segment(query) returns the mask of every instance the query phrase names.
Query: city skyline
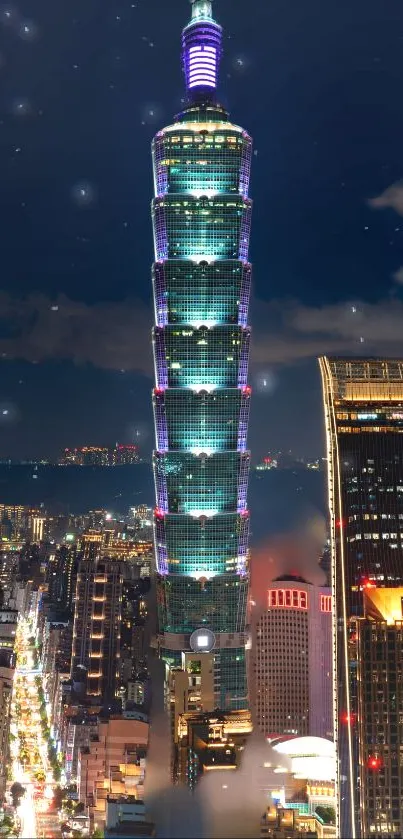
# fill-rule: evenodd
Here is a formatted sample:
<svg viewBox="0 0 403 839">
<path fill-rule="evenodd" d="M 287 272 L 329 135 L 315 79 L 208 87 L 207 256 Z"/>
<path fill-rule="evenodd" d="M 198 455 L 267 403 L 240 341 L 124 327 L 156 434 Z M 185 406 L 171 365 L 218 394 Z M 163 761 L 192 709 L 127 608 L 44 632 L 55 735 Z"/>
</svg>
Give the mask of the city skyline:
<svg viewBox="0 0 403 839">
<path fill-rule="evenodd" d="M 93 1 L 84 15 L 77 0 L 56 13 L 46 0 L 41 1 L 24 37 L 22 9 L 0 20 L 4 36 L 1 159 L 3 190 L 1 200 L 4 239 L 0 345 L 2 364 L 0 457 L 54 457 L 65 445 L 101 444 L 110 437 L 133 443 L 135 429 L 140 430 L 142 449 L 151 452 L 153 431 L 149 394 L 152 383 L 152 360 L 148 346 L 152 315 L 148 260 L 152 245 L 148 214 L 151 177 L 145 163 L 152 134 L 171 114 L 173 97 L 180 111 L 182 91 L 179 67 L 169 57 L 181 27 L 186 0 L 170 4 L 162 15 L 160 0 L 97 11 Z M 222 74 L 224 99 L 230 101 L 235 121 L 241 114 L 255 140 L 253 197 L 262 211 L 256 217 L 251 245 L 257 266 L 251 308 L 255 334 L 251 363 L 251 384 L 255 392 L 250 425 L 252 450 L 263 457 L 266 448 L 292 448 L 308 458 L 323 454 L 320 381 L 314 356 L 323 352 L 392 355 L 400 334 L 402 246 L 400 187 L 386 191 L 402 177 L 400 138 L 403 128 L 396 85 L 400 63 L 399 21 L 392 9 L 385 20 L 378 0 L 360 0 L 348 11 L 338 4 L 329 9 L 309 0 L 298 10 L 290 1 L 265 4 L 252 0 L 249 6 L 222 0 L 218 10 L 227 34 Z M 380 120 L 373 106 L 373 92 L 385 107 Z M 54 79 L 64 79 L 61 91 L 56 91 Z"/>
<path fill-rule="evenodd" d="M 297 8 L 289 1 L 176 0 L 162 5 L 160 0 L 122 0 L 111 10 L 73 0 L 67 13 L 42 0 L 33 19 L 16 6 L 0 9 L 5 83 L 0 100 L 4 284 L 0 293 L 0 359 L 4 375 L 0 391 L 0 832 L 23 839 L 116 836 L 281 837 L 311 833 L 321 839 L 399 838 L 403 833 L 403 337 L 403 188 L 400 145 L 403 117 L 397 106 L 401 65 L 400 14 L 385 15 L 378 0 L 358 0 L 353 9 L 324 8 L 312 0 Z M 180 53 L 185 86 L 173 71 Z M 51 462 L 34 460 L 46 445 Z"/>
</svg>

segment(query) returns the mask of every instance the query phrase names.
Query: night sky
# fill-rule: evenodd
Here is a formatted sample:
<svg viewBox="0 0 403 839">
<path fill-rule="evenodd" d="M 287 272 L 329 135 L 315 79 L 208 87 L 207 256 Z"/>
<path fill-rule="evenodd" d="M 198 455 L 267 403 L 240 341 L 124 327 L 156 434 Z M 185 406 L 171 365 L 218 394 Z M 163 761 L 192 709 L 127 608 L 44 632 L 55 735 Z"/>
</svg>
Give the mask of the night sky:
<svg viewBox="0 0 403 839">
<path fill-rule="evenodd" d="M 146 455 L 152 447 L 150 330 L 152 323 L 150 267 L 153 257 L 150 205 L 152 194 L 150 139 L 181 108 L 184 85 L 180 68 L 180 31 L 191 15 L 187 0 L 86 1 L 16 0 L 16 5 L 2 5 L 0 16 L 0 355 L 0 457 L 53 457 L 65 446 L 139 439 Z M 315 356 L 321 352 L 403 355 L 403 116 L 401 88 L 403 73 L 403 18 L 401 0 L 341 0 L 215 0 L 215 14 L 225 29 L 225 54 L 221 75 L 221 100 L 255 139 L 252 187 L 254 210 L 251 256 L 254 266 L 254 298 L 250 318 L 254 331 L 250 380 L 254 388 L 250 441 L 255 460 L 268 449 L 286 448 L 306 457 L 323 453 L 320 385 Z"/>
</svg>

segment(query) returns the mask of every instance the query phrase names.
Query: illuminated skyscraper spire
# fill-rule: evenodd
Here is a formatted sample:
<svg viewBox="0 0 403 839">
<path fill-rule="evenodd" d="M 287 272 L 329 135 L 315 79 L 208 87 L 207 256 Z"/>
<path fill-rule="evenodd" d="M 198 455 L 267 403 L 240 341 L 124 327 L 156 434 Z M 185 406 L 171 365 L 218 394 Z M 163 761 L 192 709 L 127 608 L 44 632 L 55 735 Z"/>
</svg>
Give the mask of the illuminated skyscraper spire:
<svg viewBox="0 0 403 839">
<path fill-rule="evenodd" d="M 219 65 L 222 51 L 222 29 L 212 16 L 212 2 L 208 0 L 192 0 L 192 19 L 182 32 L 182 58 L 188 94 L 214 91 L 217 86 Z"/>
<path fill-rule="evenodd" d="M 158 132 L 153 142 L 154 194 L 152 205 L 155 254 L 153 281 L 155 307 L 154 350 L 156 381 L 154 396 L 156 447 L 153 460 L 156 490 L 155 531 L 158 607 L 158 644 L 162 657 L 174 668 L 187 668 L 189 655 L 211 655 L 211 685 L 203 687 L 194 707 L 201 711 L 246 709 L 245 624 L 248 587 L 248 529 L 247 488 L 250 456 L 246 446 L 250 396 L 248 369 L 250 333 L 248 318 L 251 271 L 248 255 L 252 204 L 248 193 L 253 142 L 245 130 L 229 121 L 228 113 L 215 100 L 222 40 L 222 29 L 212 16 L 212 3 L 207 0 L 193 0 L 191 19 L 182 32 L 182 58 L 188 96 L 185 108 L 171 124 Z"/>
<path fill-rule="evenodd" d="M 192 19 L 212 19 L 212 4 L 211 0 L 190 0 L 192 7 Z"/>
</svg>

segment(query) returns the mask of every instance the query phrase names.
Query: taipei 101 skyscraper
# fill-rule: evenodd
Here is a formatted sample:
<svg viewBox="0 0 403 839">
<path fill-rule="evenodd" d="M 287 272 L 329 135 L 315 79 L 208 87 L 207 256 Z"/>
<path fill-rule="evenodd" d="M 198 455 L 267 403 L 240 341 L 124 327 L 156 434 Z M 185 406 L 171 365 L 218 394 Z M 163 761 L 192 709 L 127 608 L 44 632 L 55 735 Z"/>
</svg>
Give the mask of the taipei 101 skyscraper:
<svg viewBox="0 0 403 839">
<path fill-rule="evenodd" d="M 222 29 L 214 18 L 211 0 L 191 0 L 191 19 L 182 32 L 182 60 L 186 83 L 186 104 L 172 124 L 157 133 L 152 146 L 155 195 L 152 204 L 155 256 L 153 271 L 155 318 L 153 337 L 156 382 L 153 397 L 156 437 L 153 464 L 156 490 L 155 539 L 157 568 L 158 650 L 170 673 L 177 673 L 177 704 L 180 712 L 241 711 L 248 706 L 245 655 L 245 626 L 248 585 L 248 529 L 247 488 L 250 456 L 246 444 L 251 390 L 247 383 L 250 334 L 248 315 L 251 275 L 248 252 L 252 204 L 248 196 L 252 147 L 250 135 L 232 122 L 217 98 L 217 85 L 222 46 Z"/>
</svg>

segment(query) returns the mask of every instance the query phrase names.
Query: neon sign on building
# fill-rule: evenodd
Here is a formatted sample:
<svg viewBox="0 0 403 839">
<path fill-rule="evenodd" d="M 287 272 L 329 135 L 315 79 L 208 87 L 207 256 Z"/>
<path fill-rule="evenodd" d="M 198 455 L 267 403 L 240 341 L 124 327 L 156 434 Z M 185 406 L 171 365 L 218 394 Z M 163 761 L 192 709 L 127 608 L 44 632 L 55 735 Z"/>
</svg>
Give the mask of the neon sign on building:
<svg viewBox="0 0 403 839">
<path fill-rule="evenodd" d="M 308 595 L 306 591 L 296 589 L 276 589 L 268 590 L 268 608 L 288 608 L 306 610 L 308 609 Z"/>
<path fill-rule="evenodd" d="M 320 597 L 320 611 L 326 613 L 331 613 L 332 611 L 332 596 L 330 595 L 325 595 L 321 594 Z"/>
</svg>

